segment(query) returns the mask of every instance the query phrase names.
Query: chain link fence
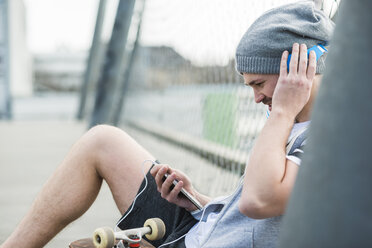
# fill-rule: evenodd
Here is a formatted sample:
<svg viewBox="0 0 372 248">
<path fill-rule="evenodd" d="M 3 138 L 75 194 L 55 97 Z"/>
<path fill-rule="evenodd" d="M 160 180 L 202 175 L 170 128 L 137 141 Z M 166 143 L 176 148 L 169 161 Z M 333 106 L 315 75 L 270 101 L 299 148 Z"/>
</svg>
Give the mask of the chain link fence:
<svg viewBox="0 0 372 248">
<path fill-rule="evenodd" d="M 236 72 L 234 57 L 235 49 L 241 37 L 252 22 L 265 11 L 273 7 L 294 1 L 226 1 L 206 0 L 202 1 L 160 0 L 146 0 L 141 28 L 124 103 L 121 123 L 126 127 L 136 131 L 140 136 L 145 134 L 153 140 L 158 159 L 184 171 L 192 178 L 197 188 L 207 194 L 214 195 L 231 192 L 242 174 L 255 138 L 267 119 L 266 107 L 255 103 L 253 92 L 243 82 L 243 78 Z M 134 34 L 129 47 L 134 44 Z"/>
</svg>

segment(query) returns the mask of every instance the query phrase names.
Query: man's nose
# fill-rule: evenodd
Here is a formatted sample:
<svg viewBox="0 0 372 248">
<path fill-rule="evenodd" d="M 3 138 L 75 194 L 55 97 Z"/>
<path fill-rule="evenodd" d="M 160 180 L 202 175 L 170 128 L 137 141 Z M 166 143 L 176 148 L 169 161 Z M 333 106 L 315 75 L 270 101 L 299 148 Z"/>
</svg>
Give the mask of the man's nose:
<svg viewBox="0 0 372 248">
<path fill-rule="evenodd" d="M 255 102 L 258 103 L 262 102 L 265 97 L 264 95 L 259 93 L 255 91 L 254 90 Z"/>
</svg>

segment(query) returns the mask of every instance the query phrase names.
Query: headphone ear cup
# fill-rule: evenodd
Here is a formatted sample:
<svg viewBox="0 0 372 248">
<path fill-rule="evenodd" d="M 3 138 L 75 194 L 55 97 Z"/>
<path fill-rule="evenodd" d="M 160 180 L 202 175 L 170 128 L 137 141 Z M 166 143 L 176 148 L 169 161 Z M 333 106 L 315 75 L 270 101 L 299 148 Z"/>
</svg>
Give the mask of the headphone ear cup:
<svg viewBox="0 0 372 248">
<path fill-rule="evenodd" d="M 318 59 L 325 53 L 329 51 L 323 46 L 324 45 L 319 44 L 317 45 L 316 45 L 312 47 L 307 50 L 307 55 L 309 56 L 310 51 L 314 51 L 316 55 L 316 61 L 318 61 Z M 289 71 L 289 66 L 291 58 L 291 54 L 288 55 L 287 64 L 287 71 Z"/>
</svg>

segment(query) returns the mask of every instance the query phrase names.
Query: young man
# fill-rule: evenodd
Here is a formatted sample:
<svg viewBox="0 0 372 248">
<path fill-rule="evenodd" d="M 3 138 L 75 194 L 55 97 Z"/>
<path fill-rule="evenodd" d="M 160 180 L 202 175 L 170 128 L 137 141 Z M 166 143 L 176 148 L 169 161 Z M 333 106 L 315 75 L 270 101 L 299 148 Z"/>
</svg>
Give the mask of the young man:
<svg viewBox="0 0 372 248">
<path fill-rule="evenodd" d="M 30 210 L 14 232 L 2 246 L 2 248 L 14 247 L 18 245 L 17 236 L 27 240 L 22 246 L 26 247 L 42 247 L 60 230 L 87 210 L 97 196 L 102 180 L 106 180 L 112 192 L 116 204 L 125 217 L 118 226 L 123 229 L 140 226 L 146 218 L 159 217 L 166 223 L 167 232 L 163 240 L 152 242 L 156 246 L 179 239 L 166 247 L 261 247 L 272 247 L 276 245 L 280 221 L 293 185 L 300 162 L 299 154 L 304 144 L 304 129 L 308 123 L 312 104 L 320 82 L 320 74 L 324 69 L 324 57 L 320 58 L 316 64 L 315 54 L 311 52 L 307 60 L 307 48 L 329 41 L 333 24 L 323 13 L 315 9 L 313 2 L 308 1 L 283 6 L 266 12 L 252 25 L 242 39 L 237 50 L 237 70 L 243 75 L 245 83 L 253 88 L 256 102 L 268 105 L 271 114 L 255 144 L 250 156 L 243 182 L 232 195 L 212 200 L 196 191 L 187 176 L 167 165 L 145 162 L 156 159 L 120 129 L 107 126 L 98 126 L 88 131 L 74 146 L 66 158 L 43 188 Z M 199 211 L 191 202 L 178 196 L 181 188 L 187 190 L 205 207 Z M 126 213 L 137 193 L 146 188 L 136 201 L 133 209 Z M 147 184 L 143 179 L 141 164 L 147 173 Z M 170 191 L 170 187 L 175 178 L 180 182 Z M 287 71 L 287 60 L 290 49 L 292 58 Z M 163 179 L 166 172 L 170 175 L 164 182 Z"/>
</svg>

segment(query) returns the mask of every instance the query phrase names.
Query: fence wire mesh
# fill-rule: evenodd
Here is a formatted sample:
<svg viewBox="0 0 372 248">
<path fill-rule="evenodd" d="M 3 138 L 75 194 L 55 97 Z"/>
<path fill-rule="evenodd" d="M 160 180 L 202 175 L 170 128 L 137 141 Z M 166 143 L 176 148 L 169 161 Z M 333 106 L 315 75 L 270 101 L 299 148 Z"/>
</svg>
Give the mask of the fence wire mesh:
<svg viewBox="0 0 372 248">
<path fill-rule="evenodd" d="M 266 10 L 276 6 L 295 1 L 285 0 L 268 0 L 256 1 L 236 0 L 232 1 L 204 0 L 183 1 L 179 0 L 146 0 L 139 40 L 122 111 L 122 123 L 128 128 L 134 131 L 134 136 L 161 161 L 186 172 L 199 190 L 212 196 L 231 192 L 244 171 L 244 167 L 255 138 L 267 119 L 265 106 L 255 103 L 253 92 L 243 84 L 243 79 L 235 70 L 234 52 L 239 40 L 251 23 Z"/>
</svg>

